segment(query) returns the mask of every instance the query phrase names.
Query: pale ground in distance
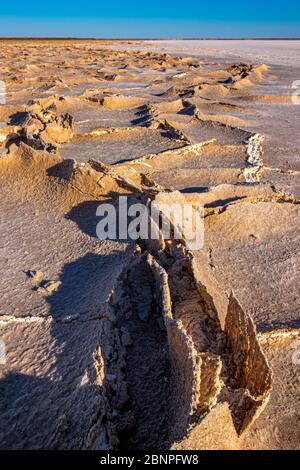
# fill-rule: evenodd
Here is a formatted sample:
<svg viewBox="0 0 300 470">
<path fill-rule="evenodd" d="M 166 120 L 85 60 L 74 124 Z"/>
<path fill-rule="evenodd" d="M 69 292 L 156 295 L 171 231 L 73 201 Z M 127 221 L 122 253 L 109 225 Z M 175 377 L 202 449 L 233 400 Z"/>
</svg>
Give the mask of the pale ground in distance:
<svg viewBox="0 0 300 470">
<path fill-rule="evenodd" d="M 10 41 L 0 41 L 0 76 L 7 88 L 6 104 L 0 105 L 0 183 L 1 187 L 0 306 L 0 338 L 6 346 L 6 362 L 0 365 L 0 447 L 6 449 L 133 449 L 204 449 L 296 449 L 300 447 L 299 384 L 300 330 L 299 287 L 300 107 L 292 99 L 292 83 L 300 78 L 300 41 L 123 41 L 111 44 L 101 41 Z M 184 201 L 205 206 L 205 247 L 191 253 L 174 240 L 137 246 L 132 241 L 101 241 L 96 238 L 96 209 L 100 201 L 116 203 L 118 195 L 128 194 L 134 201 L 149 198 L 165 202 Z"/>
<path fill-rule="evenodd" d="M 168 52 L 173 52 L 177 54 L 198 54 L 208 58 L 215 57 L 222 60 L 234 59 L 253 62 L 258 64 L 263 63 L 272 65 L 295 66 L 300 66 L 300 40 L 291 41 L 279 40 L 274 41 L 270 40 L 229 40 L 206 40 L 196 41 L 183 40 L 174 41 L 162 40 L 158 42 L 147 42 L 153 51 L 157 46 L 161 51 L 161 47 L 165 48 Z"/>
</svg>

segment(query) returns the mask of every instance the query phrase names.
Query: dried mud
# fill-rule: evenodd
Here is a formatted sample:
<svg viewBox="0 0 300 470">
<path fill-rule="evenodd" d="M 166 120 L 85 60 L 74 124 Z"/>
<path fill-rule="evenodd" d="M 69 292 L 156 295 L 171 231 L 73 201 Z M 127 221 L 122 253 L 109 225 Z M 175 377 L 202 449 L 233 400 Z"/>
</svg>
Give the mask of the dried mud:
<svg viewBox="0 0 300 470">
<path fill-rule="evenodd" d="M 0 106 L 0 141 L 1 219 L 0 339 L 6 344 L 6 363 L 0 365 L 0 447 L 4 449 L 274 449 L 299 447 L 298 380 L 291 354 L 300 334 L 297 264 L 299 260 L 299 168 L 298 143 L 285 138 L 279 145 L 282 121 L 295 112 L 289 97 L 278 92 L 284 71 L 278 66 L 225 61 L 218 63 L 195 56 L 176 56 L 163 52 L 152 52 L 145 42 L 117 51 L 117 46 L 101 42 L 43 41 L 1 42 L 1 79 L 6 82 L 7 102 Z M 205 238 L 202 250 L 189 250 L 186 240 L 164 239 L 162 233 L 156 241 L 100 240 L 96 237 L 96 209 L 101 201 L 117 205 L 119 195 L 128 195 L 132 201 L 204 204 Z M 267 124 L 280 109 L 283 113 L 276 124 Z"/>
</svg>

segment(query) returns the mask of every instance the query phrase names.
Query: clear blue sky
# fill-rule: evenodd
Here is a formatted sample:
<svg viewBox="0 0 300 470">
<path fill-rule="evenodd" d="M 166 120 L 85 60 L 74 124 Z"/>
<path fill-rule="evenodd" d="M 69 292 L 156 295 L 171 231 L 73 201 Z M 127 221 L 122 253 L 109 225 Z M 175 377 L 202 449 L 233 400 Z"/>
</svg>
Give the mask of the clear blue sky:
<svg viewBox="0 0 300 470">
<path fill-rule="evenodd" d="M 208 0 L 204 1 L 200 0 L 148 0 L 133 1 L 129 0 L 88 0 L 79 3 L 74 0 L 7 0 L 0 5 L 0 36 L 66 36 L 89 37 L 254 37 L 300 37 L 300 0 L 287 0 L 283 3 L 276 0 Z"/>
</svg>

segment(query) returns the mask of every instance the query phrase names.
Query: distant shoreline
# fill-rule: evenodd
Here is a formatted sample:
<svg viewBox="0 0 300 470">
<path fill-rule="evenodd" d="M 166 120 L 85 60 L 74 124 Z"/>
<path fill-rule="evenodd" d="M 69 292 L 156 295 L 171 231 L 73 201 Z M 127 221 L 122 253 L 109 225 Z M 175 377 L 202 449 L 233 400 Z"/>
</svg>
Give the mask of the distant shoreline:
<svg viewBox="0 0 300 470">
<path fill-rule="evenodd" d="M 113 42 L 136 41 L 160 41 L 164 40 L 185 41 L 250 41 L 299 41 L 300 37 L 293 38 L 285 37 L 274 37 L 242 38 L 225 38 L 219 37 L 213 38 L 209 37 L 189 38 L 130 38 L 103 38 L 87 37 L 83 38 L 77 37 L 54 37 L 50 36 L 48 37 L 0 37 L 0 41 L 4 41 L 17 40 L 15 41 L 30 40 L 34 41 L 43 40 L 51 40 L 49 41 L 61 40 L 68 41 L 66 40 L 87 41 L 108 41 Z"/>
</svg>

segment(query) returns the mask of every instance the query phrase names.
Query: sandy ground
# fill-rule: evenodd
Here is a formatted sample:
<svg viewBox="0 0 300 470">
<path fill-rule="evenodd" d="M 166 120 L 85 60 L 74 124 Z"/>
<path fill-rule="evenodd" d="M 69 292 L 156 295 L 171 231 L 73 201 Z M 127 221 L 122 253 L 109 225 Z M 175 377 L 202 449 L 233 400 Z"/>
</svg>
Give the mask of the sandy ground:
<svg viewBox="0 0 300 470">
<path fill-rule="evenodd" d="M 4 449 L 169 449 L 298 449 L 300 440 L 299 408 L 299 264 L 300 108 L 292 98 L 292 83 L 300 77 L 300 41 L 153 41 L 107 44 L 100 41 L 11 41 L 0 42 L 1 76 L 6 88 L 5 103 L 0 105 L 1 244 L 0 249 L 0 338 L 7 352 L 0 366 L 0 447 Z M 187 250 L 184 239 L 137 243 L 130 240 L 99 240 L 96 236 L 96 209 L 101 201 L 117 205 L 119 195 L 127 195 L 135 201 L 184 202 L 204 205 L 205 242 L 201 250 Z"/>
</svg>

